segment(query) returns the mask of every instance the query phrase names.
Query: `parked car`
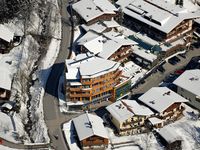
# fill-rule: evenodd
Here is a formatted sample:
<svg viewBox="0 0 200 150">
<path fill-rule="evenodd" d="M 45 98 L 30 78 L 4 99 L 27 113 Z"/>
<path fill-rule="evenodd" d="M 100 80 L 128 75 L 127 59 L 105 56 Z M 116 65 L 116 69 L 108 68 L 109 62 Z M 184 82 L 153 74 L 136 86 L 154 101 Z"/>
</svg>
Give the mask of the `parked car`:
<svg viewBox="0 0 200 150">
<path fill-rule="evenodd" d="M 186 54 L 184 53 L 182 53 L 177 55 L 181 56 L 179 57 L 186 58 Z"/>
<path fill-rule="evenodd" d="M 163 66 L 159 66 L 158 68 L 158 72 L 159 71 L 163 73 L 165 72 L 165 70 Z"/>
<path fill-rule="evenodd" d="M 172 65 L 176 65 L 178 63 L 176 61 L 171 58 L 168 60 L 168 64 L 169 63 Z"/>
<path fill-rule="evenodd" d="M 185 71 L 183 70 L 179 70 L 175 71 L 175 74 L 180 75 Z"/>
<path fill-rule="evenodd" d="M 171 58 L 178 62 L 182 61 L 177 57 L 175 56 Z"/>
</svg>

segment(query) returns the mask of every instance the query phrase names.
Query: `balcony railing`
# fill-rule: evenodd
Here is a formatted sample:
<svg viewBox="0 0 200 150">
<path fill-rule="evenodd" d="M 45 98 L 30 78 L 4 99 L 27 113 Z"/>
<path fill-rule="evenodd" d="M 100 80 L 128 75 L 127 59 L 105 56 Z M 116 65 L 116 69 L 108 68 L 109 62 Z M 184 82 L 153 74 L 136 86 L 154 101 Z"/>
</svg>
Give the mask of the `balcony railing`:
<svg viewBox="0 0 200 150">
<path fill-rule="evenodd" d="M 90 101 L 84 104 L 83 107 L 86 107 L 91 104 L 98 103 L 100 101 L 105 100 L 112 97 L 112 95 L 110 94 L 106 94 L 99 97 L 95 97 L 97 98 L 92 99 L 92 101 Z"/>
</svg>

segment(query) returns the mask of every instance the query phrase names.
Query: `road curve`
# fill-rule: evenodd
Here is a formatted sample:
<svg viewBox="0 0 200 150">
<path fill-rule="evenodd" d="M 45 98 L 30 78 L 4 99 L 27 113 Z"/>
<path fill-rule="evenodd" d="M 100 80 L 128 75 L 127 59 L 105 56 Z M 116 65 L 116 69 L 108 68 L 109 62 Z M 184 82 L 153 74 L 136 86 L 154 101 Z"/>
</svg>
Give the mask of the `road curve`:
<svg viewBox="0 0 200 150">
<path fill-rule="evenodd" d="M 13 148 L 18 149 L 31 149 L 46 148 L 50 146 L 57 150 L 66 150 L 68 149 L 64 139 L 63 134 L 61 127 L 62 124 L 67 121 L 71 119 L 72 115 L 71 117 L 63 114 L 59 111 L 59 107 L 57 96 L 57 91 L 59 80 L 60 77 L 63 72 L 64 68 L 64 62 L 70 53 L 71 32 L 71 28 L 70 24 L 68 24 L 62 21 L 62 39 L 59 53 L 54 65 L 53 66 L 46 85 L 45 94 L 43 100 L 44 118 L 48 128 L 48 132 L 51 140 L 51 144 L 30 145 L 24 145 L 21 143 L 18 144 L 3 140 L 3 145 Z M 59 8 L 60 6 L 60 11 L 62 18 L 62 20 L 69 20 L 69 15 L 67 11 L 68 0 L 58 0 Z M 56 140 L 55 135 L 59 136 Z"/>
<path fill-rule="evenodd" d="M 51 140 L 51 146 L 57 150 L 67 150 L 67 144 L 65 141 L 61 127 L 61 125 L 65 122 L 70 120 L 72 116 L 65 115 L 60 112 L 58 107 L 59 105 L 57 97 L 58 96 L 57 91 L 58 87 L 59 79 L 62 74 L 64 70 L 64 62 L 70 53 L 71 31 L 71 26 L 63 21 L 62 24 L 62 39 L 61 44 L 60 51 L 54 65 L 53 66 L 47 82 L 46 87 L 45 94 L 43 100 L 44 117 L 48 130 L 49 136 Z M 69 15 L 67 11 L 68 0 L 62 0 L 60 1 L 58 0 L 60 8 L 60 12 L 62 17 L 62 20 L 69 20 Z"/>
</svg>

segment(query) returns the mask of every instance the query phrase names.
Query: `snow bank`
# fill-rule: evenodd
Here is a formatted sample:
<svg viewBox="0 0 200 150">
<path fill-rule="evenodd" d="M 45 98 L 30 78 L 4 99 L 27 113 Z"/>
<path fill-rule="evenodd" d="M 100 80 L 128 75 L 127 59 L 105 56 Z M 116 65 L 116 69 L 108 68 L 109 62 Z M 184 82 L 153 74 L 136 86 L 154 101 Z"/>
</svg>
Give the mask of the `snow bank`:
<svg viewBox="0 0 200 150">
<path fill-rule="evenodd" d="M 32 134 L 33 138 L 36 143 L 42 143 L 40 142 L 49 143 L 50 141 L 50 139 L 49 139 L 46 125 L 44 121 L 43 106 L 43 102 L 42 102 L 45 91 L 44 88 L 45 88 L 48 77 L 51 71 L 51 68 L 54 63 L 56 59 L 60 49 L 61 40 L 61 18 L 58 7 L 57 0 L 49 0 L 49 2 L 53 4 L 56 7 L 53 7 L 51 11 L 51 15 L 53 16 L 50 22 L 49 31 L 52 37 L 51 41 L 50 42 L 49 47 L 46 54 L 42 60 L 39 66 L 37 71 L 34 75 L 34 79 L 35 78 L 39 80 L 39 82 L 35 82 L 34 86 L 31 87 L 31 91 L 32 99 L 31 103 L 32 107 L 31 106 L 32 115 L 33 120 L 35 117 L 38 118 L 33 127 Z"/>
<path fill-rule="evenodd" d="M 75 129 L 73 128 L 72 121 L 70 121 L 64 124 L 63 125 L 63 130 L 65 138 L 67 141 L 68 145 L 71 150 L 80 150 L 80 149 L 77 145 L 75 138 L 73 136 L 74 132 L 75 134 Z"/>
</svg>

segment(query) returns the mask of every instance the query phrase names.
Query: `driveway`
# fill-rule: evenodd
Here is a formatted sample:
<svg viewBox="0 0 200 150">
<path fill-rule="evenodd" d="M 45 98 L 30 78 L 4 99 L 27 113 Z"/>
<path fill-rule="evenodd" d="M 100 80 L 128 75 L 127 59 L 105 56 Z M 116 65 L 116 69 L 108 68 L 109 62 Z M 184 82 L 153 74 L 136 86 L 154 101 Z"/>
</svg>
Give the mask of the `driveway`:
<svg viewBox="0 0 200 150">
<path fill-rule="evenodd" d="M 192 57 L 196 56 L 200 56 L 200 49 L 193 49 L 195 50 L 191 50 L 187 53 L 186 57 L 187 57 L 186 59 L 179 57 L 181 60 L 182 61 L 175 65 L 168 64 L 170 63 L 166 63 L 162 66 L 164 67 L 166 71 L 163 73 L 162 73 L 158 71 L 155 73 L 154 73 L 146 79 L 144 84 L 138 84 L 140 85 L 136 88 L 132 89 L 132 91 L 131 95 L 142 93 L 144 93 L 150 89 L 151 87 L 155 87 L 159 86 L 159 83 L 163 81 L 161 80 L 164 80 L 166 76 L 167 76 L 171 73 L 172 73 L 177 70 L 180 69 L 186 65 L 190 61 Z"/>
<path fill-rule="evenodd" d="M 59 110 L 59 105 L 57 97 L 57 92 L 59 79 L 64 70 L 64 62 L 66 58 L 68 58 L 69 53 L 70 49 L 69 50 L 70 45 L 71 31 L 71 27 L 70 25 L 66 23 L 62 23 L 62 39 L 60 51 L 54 65 L 53 66 L 49 77 L 46 86 L 46 92 L 44 96 L 43 101 L 44 114 L 45 118 L 44 118 L 48 128 L 48 132 L 51 140 L 51 146 L 55 148 L 57 150 L 67 150 L 67 144 L 65 141 L 61 127 L 62 123 L 63 123 L 70 120 L 74 116 L 72 115 L 68 115 L 62 114 Z M 57 0 L 59 1 L 60 11 L 62 16 L 62 20 L 69 20 L 69 15 L 67 11 L 68 0 L 60 0 L 62 1 Z"/>
</svg>

